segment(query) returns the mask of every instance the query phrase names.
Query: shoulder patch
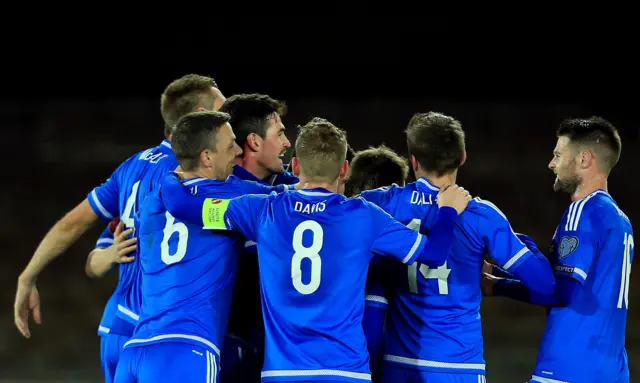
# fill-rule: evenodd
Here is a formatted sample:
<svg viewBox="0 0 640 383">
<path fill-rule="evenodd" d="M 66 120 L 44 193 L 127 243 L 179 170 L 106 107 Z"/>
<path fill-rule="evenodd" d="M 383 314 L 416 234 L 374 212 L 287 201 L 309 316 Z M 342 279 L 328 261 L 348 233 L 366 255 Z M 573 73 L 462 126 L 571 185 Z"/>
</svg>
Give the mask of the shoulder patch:
<svg viewBox="0 0 640 383">
<path fill-rule="evenodd" d="M 567 257 L 577 249 L 579 242 L 578 238 L 574 236 L 569 237 L 565 236 L 560 240 L 559 249 L 559 259 Z"/>
</svg>

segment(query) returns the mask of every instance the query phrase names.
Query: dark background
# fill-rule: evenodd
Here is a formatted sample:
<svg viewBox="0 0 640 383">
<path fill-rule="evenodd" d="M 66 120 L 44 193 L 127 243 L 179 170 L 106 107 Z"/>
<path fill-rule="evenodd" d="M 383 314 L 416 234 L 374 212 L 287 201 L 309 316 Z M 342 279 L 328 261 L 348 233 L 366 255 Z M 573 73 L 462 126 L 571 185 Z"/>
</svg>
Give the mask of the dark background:
<svg viewBox="0 0 640 383">
<path fill-rule="evenodd" d="M 543 249 L 548 243 L 570 198 L 552 192 L 553 175 L 547 168 L 555 143 L 555 128 L 563 118 L 602 115 L 619 128 L 623 143 L 622 158 L 610 177 L 609 191 L 633 222 L 640 220 L 640 210 L 634 201 L 640 191 L 637 173 L 640 125 L 635 117 L 637 74 L 626 70 L 630 61 L 594 60 L 591 52 L 566 54 L 526 52 L 500 59 L 471 50 L 464 57 L 412 47 L 405 55 L 390 52 L 390 43 L 360 44 L 366 37 L 362 36 L 340 52 L 329 50 L 330 42 L 312 52 L 299 50 L 303 45 L 264 44 L 259 52 L 241 44 L 223 52 L 207 45 L 168 54 L 167 47 L 134 46 L 138 54 L 122 53 L 122 47 L 95 48 L 104 38 L 85 47 L 89 54 L 74 52 L 72 59 L 67 50 L 39 45 L 45 53 L 26 60 L 6 60 L 4 85 L 0 91 L 0 120 L 3 143 L 1 153 L 6 169 L 0 189 L 0 245 L 4 252 L 0 282 L 0 381 L 100 381 L 98 325 L 104 305 L 116 283 L 115 272 L 100 280 L 89 280 L 84 274 L 84 262 L 102 227 L 97 227 L 48 268 L 39 279 L 44 324 L 32 326 L 33 338 L 23 340 L 13 325 L 12 308 L 16 279 L 40 240 L 56 220 L 82 200 L 91 189 L 105 180 L 120 162 L 136 152 L 161 142 L 163 126 L 159 111 L 159 97 L 165 86 L 174 79 L 191 72 L 214 76 L 226 97 L 239 92 L 261 92 L 286 101 L 290 112 L 283 120 L 291 140 L 295 139 L 295 126 L 315 116 L 325 117 L 347 131 L 350 143 L 356 150 L 383 143 L 405 155 L 403 131 L 412 113 L 432 110 L 452 115 L 461 121 L 467 135 L 468 162 L 461 168 L 458 181 L 474 194 L 496 203 L 510 219 L 514 230 L 531 234 Z M 483 301 L 484 332 L 488 382 L 523 382 L 530 376 L 544 325 L 544 309 L 498 298 Z M 634 324 L 640 317 L 636 273 L 632 273 L 627 344 L 632 373 L 640 369 L 639 330 Z M 47 58 L 46 65 L 26 65 Z M 428 59 L 418 59 L 419 52 L 430 55 Z"/>
</svg>

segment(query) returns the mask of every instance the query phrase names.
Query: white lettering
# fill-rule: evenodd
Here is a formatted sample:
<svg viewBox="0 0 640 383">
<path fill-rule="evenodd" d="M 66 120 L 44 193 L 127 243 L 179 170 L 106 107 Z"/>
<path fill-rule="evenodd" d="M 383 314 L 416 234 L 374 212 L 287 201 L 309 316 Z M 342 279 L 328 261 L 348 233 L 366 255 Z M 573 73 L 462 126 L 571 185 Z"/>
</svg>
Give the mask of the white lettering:
<svg viewBox="0 0 640 383">
<path fill-rule="evenodd" d="M 433 201 L 432 196 L 430 193 L 428 196 L 423 193 L 417 191 L 413 191 L 411 197 L 410 203 L 412 204 L 421 205 L 429 205 L 433 204 Z"/>
<path fill-rule="evenodd" d="M 295 203 L 294 208 L 295 211 L 307 214 L 310 214 L 319 212 L 323 212 L 326 208 L 326 206 L 324 202 L 320 202 L 315 204 L 306 204 L 308 203 L 303 204 L 303 203 L 299 201 Z"/>
<path fill-rule="evenodd" d="M 150 162 L 151 163 L 157 163 L 162 159 L 168 156 L 169 155 L 160 152 L 152 155 L 153 149 L 148 149 L 143 152 L 139 157 L 140 160 L 145 160 Z"/>
</svg>

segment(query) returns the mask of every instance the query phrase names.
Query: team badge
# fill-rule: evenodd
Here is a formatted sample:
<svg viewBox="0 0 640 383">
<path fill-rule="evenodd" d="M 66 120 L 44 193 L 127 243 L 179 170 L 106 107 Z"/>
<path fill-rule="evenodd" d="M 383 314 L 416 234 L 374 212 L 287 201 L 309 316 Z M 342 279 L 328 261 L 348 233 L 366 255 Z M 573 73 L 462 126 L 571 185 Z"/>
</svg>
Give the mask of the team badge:
<svg viewBox="0 0 640 383">
<path fill-rule="evenodd" d="M 568 256 L 575 251 L 578 246 L 578 238 L 574 236 L 575 237 L 566 237 L 566 236 L 561 239 L 559 247 L 559 257 L 560 259 L 564 258 Z"/>
</svg>

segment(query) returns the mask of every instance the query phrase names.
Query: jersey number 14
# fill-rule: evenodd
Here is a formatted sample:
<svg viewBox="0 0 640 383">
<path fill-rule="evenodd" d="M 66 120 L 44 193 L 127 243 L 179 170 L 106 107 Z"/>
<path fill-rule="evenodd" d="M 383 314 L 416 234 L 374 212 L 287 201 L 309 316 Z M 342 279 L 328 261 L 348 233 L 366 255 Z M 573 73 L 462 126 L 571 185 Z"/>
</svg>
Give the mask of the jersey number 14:
<svg viewBox="0 0 640 383">
<path fill-rule="evenodd" d="M 442 295 L 448 295 L 448 278 L 451 271 L 447 266 L 446 262 L 441 266 L 434 269 L 430 268 L 426 265 L 415 262 L 408 266 L 408 277 L 409 289 L 411 293 L 419 293 L 417 279 L 419 270 L 421 275 L 426 279 L 436 279 L 438 283 L 438 292 Z M 414 219 L 406 226 L 409 228 L 416 231 L 420 231 L 421 219 Z"/>
</svg>

